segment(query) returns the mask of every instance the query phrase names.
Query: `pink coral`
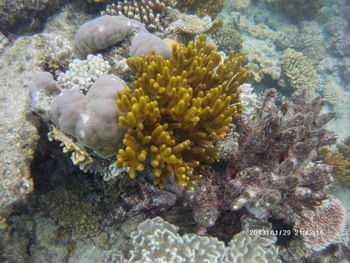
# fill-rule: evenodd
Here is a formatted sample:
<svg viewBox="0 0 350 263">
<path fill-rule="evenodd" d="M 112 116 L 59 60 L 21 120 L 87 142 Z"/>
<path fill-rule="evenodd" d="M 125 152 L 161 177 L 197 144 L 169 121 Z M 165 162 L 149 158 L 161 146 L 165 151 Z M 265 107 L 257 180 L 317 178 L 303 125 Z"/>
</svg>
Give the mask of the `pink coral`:
<svg viewBox="0 0 350 263">
<path fill-rule="evenodd" d="M 297 220 L 295 225 L 296 233 L 300 234 L 303 239 L 306 246 L 318 251 L 324 249 L 336 239 L 343 229 L 345 222 L 345 213 L 344 208 L 340 201 L 336 199 L 332 199 L 328 200 L 325 200 L 322 205 L 317 208 L 313 216 Z"/>
</svg>

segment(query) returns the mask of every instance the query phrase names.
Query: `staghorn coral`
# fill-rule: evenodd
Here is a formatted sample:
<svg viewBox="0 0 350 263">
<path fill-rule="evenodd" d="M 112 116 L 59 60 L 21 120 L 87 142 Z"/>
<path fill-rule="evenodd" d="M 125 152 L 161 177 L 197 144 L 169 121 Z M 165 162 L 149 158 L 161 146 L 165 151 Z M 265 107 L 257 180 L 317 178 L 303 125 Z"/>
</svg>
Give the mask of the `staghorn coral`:
<svg viewBox="0 0 350 263">
<path fill-rule="evenodd" d="M 263 97 L 263 103 L 256 119 L 252 122 L 239 118 L 237 124 L 237 130 L 240 134 L 238 152 L 231 160 L 226 170 L 226 179 L 222 178 L 225 188 L 223 196 L 219 198 L 228 202 L 224 206 L 234 210 L 244 207 L 257 216 L 263 218 L 270 216 L 282 219 L 287 223 L 294 224 L 296 220 L 307 217 L 313 209 L 321 204 L 323 200 L 327 198 L 327 191 L 333 180 L 331 166 L 326 164 L 316 164 L 312 163 L 316 158 L 320 147 L 334 143 L 336 139 L 335 135 L 322 128 L 328 121 L 334 117 L 334 113 L 320 114 L 324 102 L 318 97 L 308 103 L 305 90 L 293 94 L 291 101 L 285 103 L 278 107 L 275 103 L 277 92 L 273 90 L 267 90 Z"/>
<path fill-rule="evenodd" d="M 350 137 L 347 137 L 344 142 L 344 144 L 338 144 L 337 147 L 337 151 L 332 152 L 330 148 L 328 147 L 323 147 L 321 150 L 319 158 L 325 163 L 334 167 L 334 174 L 335 178 L 348 184 L 350 184 Z"/>
<path fill-rule="evenodd" d="M 319 78 L 310 60 L 301 53 L 289 48 L 283 52 L 281 60 L 282 77 L 278 83 L 283 87 L 289 86 L 294 89 L 302 89 L 313 90 L 318 86 L 319 82 Z"/>
<path fill-rule="evenodd" d="M 267 2 L 272 3 L 273 7 L 278 11 L 281 12 L 289 17 L 294 19 L 297 21 L 301 19 L 311 20 L 313 19 L 318 15 L 319 11 L 323 6 L 323 5 L 322 1 L 318 0 L 267 0 Z"/>
<path fill-rule="evenodd" d="M 134 1 L 122 0 L 115 1 L 104 1 L 110 3 L 106 6 L 106 10 L 102 12 L 102 15 L 123 15 L 129 18 L 137 20 L 145 24 L 148 30 L 154 30 L 161 31 L 167 26 L 168 22 L 168 17 L 170 12 L 174 5 L 175 1 L 171 0 L 138 0 Z M 95 2 L 102 2 L 99 0 L 95 0 Z M 112 3 L 111 2 L 116 2 Z"/>
<path fill-rule="evenodd" d="M 343 231 L 345 223 L 345 212 L 344 208 L 342 204 L 339 200 L 335 199 L 327 199 L 314 211 L 311 217 L 305 218 L 301 218 L 296 221 L 295 228 L 299 230 L 295 232 L 301 235 L 305 245 L 317 251 L 321 250 L 325 248 L 329 245 L 334 242 L 337 237 Z"/>
<path fill-rule="evenodd" d="M 155 178 L 154 183 L 164 187 L 168 176 L 174 174 L 179 185 L 191 187 L 194 181 L 202 177 L 197 171 L 201 163 L 212 162 L 219 159 L 219 148 L 214 146 L 213 142 L 222 140 L 230 130 L 229 126 L 242 110 L 242 106 L 239 102 L 239 93 L 238 86 L 248 78 L 249 73 L 241 67 L 242 54 L 236 54 L 232 51 L 228 57 L 221 63 L 221 56 L 213 46 L 206 44 L 206 38 L 203 34 L 196 42 L 191 41 L 188 46 L 173 46 L 173 57 L 169 60 L 153 55 L 127 59 L 128 66 L 136 73 L 135 89 L 132 94 L 128 88 L 123 92 L 118 92 L 117 106 L 127 115 L 119 118 L 119 125 L 128 130 L 123 139 L 124 149 L 119 149 L 116 164 L 131 168 L 129 172 L 131 178 L 135 178 L 137 171 L 144 171 L 144 163 L 148 157 L 153 170 Z"/>
<path fill-rule="evenodd" d="M 200 16 L 210 15 L 213 20 L 214 20 L 220 11 L 223 9 L 224 5 L 224 0 L 218 0 L 220 1 L 214 0 L 177 0 L 176 3 L 175 7 L 179 9 L 180 11 L 191 14 L 195 13 L 196 14 Z"/>
</svg>

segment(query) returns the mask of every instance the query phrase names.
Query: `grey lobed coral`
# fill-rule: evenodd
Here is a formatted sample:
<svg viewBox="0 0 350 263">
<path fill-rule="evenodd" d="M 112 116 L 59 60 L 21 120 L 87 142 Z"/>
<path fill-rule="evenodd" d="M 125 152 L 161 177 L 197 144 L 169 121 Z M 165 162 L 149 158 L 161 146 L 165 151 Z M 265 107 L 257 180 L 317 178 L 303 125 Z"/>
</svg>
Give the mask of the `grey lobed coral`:
<svg viewBox="0 0 350 263">
<path fill-rule="evenodd" d="M 138 32 L 132 41 L 131 48 L 130 46 L 129 56 L 132 57 L 136 57 L 142 55 L 150 55 L 153 51 L 156 55 L 160 55 L 163 57 L 167 59 L 171 57 L 172 53 L 172 51 L 171 47 L 167 44 L 160 38 L 154 35 L 147 32 Z"/>
<path fill-rule="evenodd" d="M 84 57 L 88 54 L 94 53 L 96 51 L 104 49 L 112 46 L 125 39 L 128 34 L 134 31 L 146 31 L 146 30 L 143 24 L 136 20 L 130 19 L 124 16 L 113 16 L 105 15 L 92 20 L 83 24 L 78 30 L 75 36 L 75 50 L 79 56 Z"/>
<path fill-rule="evenodd" d="M 130 251 L 130 259 L 123 261 L 126 263 L 168 262 L 187 263 L 248 263 L 277 263 L 281 262 L 278 258 L 278 250 L 275 246 L 276 237 L 268 235 L 264 236 L 258 233 L 267 232 L 271 229 L 271 223 L 263 222 L 244 216 L 242 220 L 243 229 L 240 233 L 233 237 L 227 248 L 224 243 L 216 238 L 207 236 L 199 236 L 195 234 L 190 234 L 178 235 L 179 227 L 171 224 L 159 217 L 148 219 L 138 225 L 137 230 L 131 233 L 131 240 L 132 248 Z M 257 231 L 252 234 L 254 230 Z"/>
<path fill-rule="evenodd" d="M 53 100 L 51 111 L 54 122 L 65 132 L 71 135 L 84 145 L 94 150 L 102 156 L 114 155 L 118 148 L 118 144 L 121 140 L 123 133 L 116 120 L 122 114 L 115 105 L 117 97 L 116 90 L 123 90 L 127 86 L 125 82 L 113 74 L 103 76 L 96 81 L 85 95 L 80 90 L 65 90 Z"/>
</svg>

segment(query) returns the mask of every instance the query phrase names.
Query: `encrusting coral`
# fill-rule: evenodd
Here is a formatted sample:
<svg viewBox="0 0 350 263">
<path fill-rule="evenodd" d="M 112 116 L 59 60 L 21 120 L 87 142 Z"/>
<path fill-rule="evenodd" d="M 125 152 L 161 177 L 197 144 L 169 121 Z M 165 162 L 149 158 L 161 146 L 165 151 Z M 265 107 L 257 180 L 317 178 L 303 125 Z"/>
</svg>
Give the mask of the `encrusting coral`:
<svg viewBox="0 0 350 263">
<path fill-rule="evenodd" d="M 128 130 L 123 139 L 124 149 L 119 150 L 116 163 L 125 167 L 129 167 L 129 176 L 134 179 L 137 171 L 143 171 L 145 160 L 149 161 L 154 171 L 155 178 L 154 183 L 163 187 L 169 175 L 174 174 L 179 185 L 192 187 L 194 181 L 203 177 L 199 172 L 202 163 L 208 163 L 219 159 L 219 148 L 214 146 L 214 142 L 223 139 L 228 133 L 232 122 L 243 109 L 240 103 L 238 86 L 248 78 L 249 74 L 241 65 L 242 61 L 242 53 L 236 54 L 232 51 L 228 57 L 221 64 L 221 55 L 217 52 L 215 47 L 206 43 L 206 36 L 202 35 L 197 42 L 191 41 L 187 48 L 183 45 L 173 45 L 172 59 L 165 59 L 160 56 L 150 55 L 127 59 L 128 65 L 136 75 L 135 88 L 133 92 L 128 88 L 121 92 L 117 92 L 118 96 L 117 105 L 127 115 L 119 117 L 119 125 Z"/>
</svg>

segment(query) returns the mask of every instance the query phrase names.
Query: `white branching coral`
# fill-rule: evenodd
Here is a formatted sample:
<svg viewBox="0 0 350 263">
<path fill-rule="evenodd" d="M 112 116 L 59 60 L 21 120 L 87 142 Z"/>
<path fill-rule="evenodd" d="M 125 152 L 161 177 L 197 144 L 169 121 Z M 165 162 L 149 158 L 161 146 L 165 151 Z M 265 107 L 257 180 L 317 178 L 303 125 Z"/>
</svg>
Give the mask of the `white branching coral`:
<svg viewBox="0 0 350 263">
<path fill-rule="evenodd" d="M 75 59 L 69 64 L 69 68 L 66 72 L 62 73 L 58 76 L 58 83 L 62 86 L 66 88 L 73 89 L 79 89 L 86 92 L 97 79 L 102 76 L 110 73 L 111 67 L 109 63 L 103 59 L 102 54 L 95 55 L 89 54 L 86 60 Z"/>
</svg>

